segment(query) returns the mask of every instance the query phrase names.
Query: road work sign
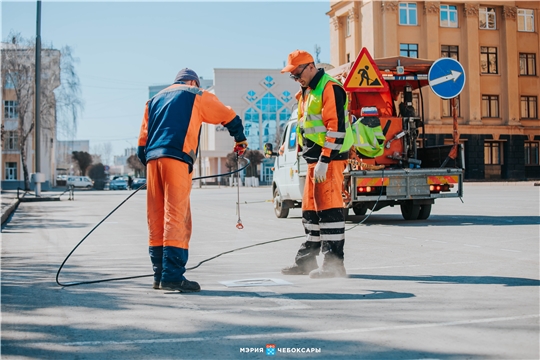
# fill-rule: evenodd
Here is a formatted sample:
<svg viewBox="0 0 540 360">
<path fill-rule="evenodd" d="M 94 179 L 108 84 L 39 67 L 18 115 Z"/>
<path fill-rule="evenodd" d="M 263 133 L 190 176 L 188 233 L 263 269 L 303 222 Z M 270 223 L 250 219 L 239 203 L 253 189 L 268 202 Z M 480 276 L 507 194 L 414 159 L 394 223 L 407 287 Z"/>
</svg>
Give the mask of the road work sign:
<svg viewBox="0 0 540 360">
<path fill-rule="evenodd" d="M 433 63 L 428 73 L 428 78 L 429 84 L 433 92 L 438 96 L 444 99 L 450 99 L 455 97 L 460 94 L 464 87 L 465 83 L 465 71 L 461 64 L 457 61 L 451 58 L 440 58 Z"/>
<path fill-rule="evenodd" d="M 382 92 L 388 90 L 388 85 L 382 76 L 378 68 L 366 48 L 363 47 L 348 75 L 344 83 L 345 90 L 359 92 Z"/>
</svg>

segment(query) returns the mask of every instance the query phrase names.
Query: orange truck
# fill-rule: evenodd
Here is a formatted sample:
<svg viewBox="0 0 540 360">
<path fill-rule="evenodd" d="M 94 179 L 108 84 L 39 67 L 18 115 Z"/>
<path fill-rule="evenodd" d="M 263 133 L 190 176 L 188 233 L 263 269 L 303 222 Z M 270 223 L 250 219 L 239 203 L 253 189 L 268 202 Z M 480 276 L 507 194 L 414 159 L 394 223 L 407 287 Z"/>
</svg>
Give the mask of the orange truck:
<svg viewBox="0 0 540 360">
<path fill-rule="evenodd" d="M 367 136 L 359 127 L 363 124 L 378 125 L 378 142 L 367 152 L 356 146 L 350 149 L 349 165 L 345 173 L 342 195 L 346 214 L 351 210 L 357 215 L 365 215 L 368 210 L 377 211 L 388 206 L 399 206 L 404 220 L 423 220 L 428 219 L 436 199 L 463 196 L 463 179 L 465 169 L 463 147 L 458 143 L 457 120 L 454 125 L 454 144 L 434 146 L 428 146 L 424 129 L 424 121 L 414 104 L 421 108 L 422 91 L 428 84 L 428 73 L 434 61 L 403 57 L 384 58 L 373 60 L 364 47 L 355 61 L 326 71 L 331 75 L 343 82 L 349 98 L 349 115 L 356 136 Z M 287 218 L 290 209 L 300 207 L 305 180 L 307 165 L 299 153 L 296 136 L 297 115 L 294 111 L 287 124 L 279 145 L 281 152 L 274 152 L 270 143 L 265 145 L 265 154 L 275 156 L 274 172 L 272 188 L 275 215 L 279 218 Z M 419 93 L 417 104 L 412 93 Z M 367 140 L 361 139 L 360 144 Z"/>
</svg>

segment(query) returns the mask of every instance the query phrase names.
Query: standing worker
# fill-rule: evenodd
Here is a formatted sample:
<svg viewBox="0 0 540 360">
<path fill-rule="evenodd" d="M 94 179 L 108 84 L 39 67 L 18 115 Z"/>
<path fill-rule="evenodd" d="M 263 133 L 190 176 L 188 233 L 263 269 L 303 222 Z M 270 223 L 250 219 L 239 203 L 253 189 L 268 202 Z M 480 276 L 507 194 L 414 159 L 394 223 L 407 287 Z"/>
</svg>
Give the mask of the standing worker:
<svg viewBox="0 0 540 360">
<path fill-rule="evenodd" d="M 149 234 L 149 252 L 154 272 L 153 289 L 176 290 L 183 292 L 192 292 L 201 291 L 198 282 L 188 280 L 184 277 L 192 228 L 190 204 L 190 193 L 192 185 L 192 172 L 199 148 L 200 134 L 202 123 L 220 124 L 226 127 L 235 140 L 234 151 L 239 155 L 243 154 L 248 145 L 241 120 L 231 108 L 224 105 L 215 95 L 200 88 L 199 78 L 193 70 L 186 68 L 179 72 L 173 84 L 161 91 L 147 102 L 139 137 L 137 156 L 147 168 L 147 211 Z"/>
<path fill-rule="evenodd" d="M 312 56 L 307 51 L 297 50 L 289 54 L 287 65 L 280 72 L 290 72 L 290 77 L 300 83 L 301 89 L 296 95 L 298 102 L 298 121 L 297 132 L 298 142 L 302 149 L 302 154 L 308 165 L 308 169 L 302 201 L 302 220 L 307 238 L 298 251 L 293 265 L 281 270 L 284 275 L 295 275 L 308 274 L 312 278 L 347 277 L 344 265 L 345 222 L 342 196 L 343 172 L 346 168 L 348 160 L 348 152 L 353 143 L 353 138 L 348 115 L 348 102 L 346 94 L 341 84 L 322 69 L 317 69 Z M 322 249 L 324 257 L 322 266 L 318 268 L 316 257 Z"/>
</svg>

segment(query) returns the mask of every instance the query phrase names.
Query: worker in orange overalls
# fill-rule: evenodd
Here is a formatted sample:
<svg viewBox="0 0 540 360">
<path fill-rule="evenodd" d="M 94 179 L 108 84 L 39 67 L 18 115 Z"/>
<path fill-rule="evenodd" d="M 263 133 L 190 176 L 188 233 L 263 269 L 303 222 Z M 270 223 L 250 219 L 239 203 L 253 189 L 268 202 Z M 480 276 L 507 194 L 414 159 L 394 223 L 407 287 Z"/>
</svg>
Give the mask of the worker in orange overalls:
<svg viewBox="0 0 540 360">
<path fill-rule="evenodd" d="M 344 261 L 345 224 L 342 195 L 343 173 L 348 163 L 348 152 L 353 142 L 352 133 L 347 115 L 348 109 L 347 97 L 341 83 L 316 67 L 312 56 L 307 51 L 297 50 L 288 55 L 288 63 L 281 72 L 290 72 L 290 76 L 302 86 L 297 96 L 298 102 L 298 123 L 297 130 L 298 142 L 302 149 L 302 155 L 308 164 L 308 168 L 302 201 L 302 220 L 307 238 L 298 251 L 293 265 L 282 269 L 282 273 L 286 275 L 309 274 L 310 278 L 346 277 Z M 324 256 L 322 265 L 318 268 L 316 257 L 321 250 Z"/>
<path fill-rule="evenodd" d="M 154 272 L 153 289 L 176 290 L 183 292 L 192 292 L 201 291 L 198 282 L 188 280 L 184 277 L 192 228 L 190 204 L 190 194 L 192 183 L 192 172 L 199 148 L 200 134 L 202 123 L 220 124 L 226 127 L 235 141 L 235 151 L 241 156 L 247 147 L 242 121 L 231 108 L 224 105 L 215 95 L 200 88 L 199 78 L 193 70 L 186 68 L 179 72 L 173 84 L 158 93 L 147 102 L 139 137 L 137 155 L 141 162 L 147 166 L 147 211 L 149 235 L 149 252 Z"/>
</svg>

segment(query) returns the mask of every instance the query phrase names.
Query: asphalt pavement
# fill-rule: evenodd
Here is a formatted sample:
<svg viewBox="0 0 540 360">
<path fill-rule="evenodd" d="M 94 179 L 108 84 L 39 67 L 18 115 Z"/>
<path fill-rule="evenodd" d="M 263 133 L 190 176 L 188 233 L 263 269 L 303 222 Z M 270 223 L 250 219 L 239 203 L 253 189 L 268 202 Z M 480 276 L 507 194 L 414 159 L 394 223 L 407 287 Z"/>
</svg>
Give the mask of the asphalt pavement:
<svg viewBox="0 0 540 360">
<path fill-rule="evenodd" d="M 76 191 L 74 201 L 21 202 L 9 221 L 2 226 L 1 291 L 1 359 L 260 359 L 272 356 L 278 358 L 361 359 L 540 359 L 539 330 L 540 277 L 539 270 L 539 187 L 530 183 L 465 183 L 464 199 L 438 199 L 428 220 L 404 221 L 398 208 L 386 208 L 369 216 L 350 216 L 346 224 L 345 263 L 349 277 L 337 279 L 311 279 L 306 276 L 283 276 L 279 269 L 291 264 L 303 236 L 300 209 L 292 209 L 287 219 L 277 219 L 273 213 L 270 187 L 240 188 L 240 214 L 236 210 L 237 188 L 224 187 L 193 188 L 192 195 L 193 230 L 188 267 L 197 267 L 185 273 L 187 278 L 201 283 L 202 292 L 189 294 L 152 289 L 151 267 L 148 255 L 144 189 L 138 192 L 90 234 L 65 263 L 56 283 L 59 267 L 76 245 L 106 216 L 129 196 L 133 191 Z M 135 278 L 74 285 L 120 277 Z M 238 220 L 245 228 L 237 229 Z"/>
</svg>

